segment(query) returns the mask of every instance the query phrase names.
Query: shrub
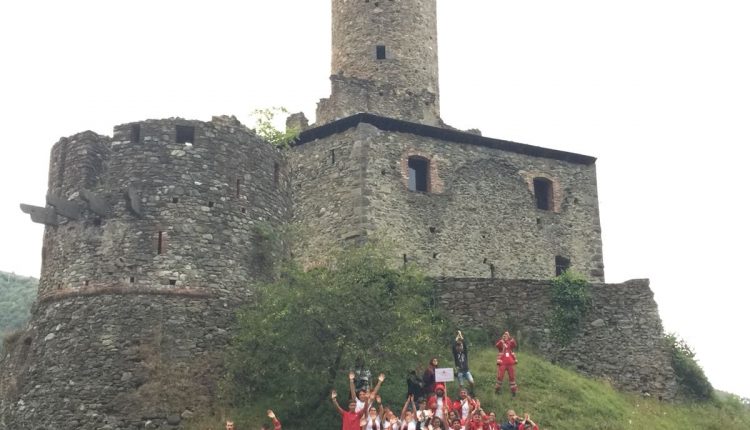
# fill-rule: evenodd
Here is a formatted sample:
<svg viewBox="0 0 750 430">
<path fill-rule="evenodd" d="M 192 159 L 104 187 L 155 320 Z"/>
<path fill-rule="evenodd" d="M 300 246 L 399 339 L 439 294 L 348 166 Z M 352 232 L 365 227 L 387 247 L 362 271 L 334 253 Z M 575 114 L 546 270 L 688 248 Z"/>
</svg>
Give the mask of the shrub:
<svg viewBox="0 0 750 430">
<path fill-rule="evenodd" d="M 664 336 L 664 340 L 671 355 L 672 366 L 675 373 L 678 385 L 678 395 L 688 399 L 705 401 L 713 398 L 714 391 L 712 385 L 705 375 L 704 371 L 697 362 L 695 358 L 695 354 L 686 342 L 675 334 L 671 333 Z"/>
<path fill-rule="evenodd" d="M 257 287 L 256 302 L 239 312 L 237 334 L 229 353 L 226 393 L 238 415 L 246 415 L 248 407 L 257 413 L 269 407 L 285 418 L 285 426 L 297 429 L 314 422 L 318 428 L 337 426 L 338 415 L 333 412 L 329 395 L 332 387 L 340 391 L 339 401 L 343 403 L 348 396 L 348 373 L 358 356 L 362 356 L 375 376 L 381 372 L 387 374 L 390 395 L 394 398 L 403 396 L 403 380 L 410 366 L 427 362 L 427 357 L 445 348 L 450 337 L 445 324 L 433 307 L 433 288 L 423 275 L 411 267 L 390 270 L 385 255 L 371 244 L 339 255 L 331 267 L 313 269 L 307 272 L 294 268 L 286 269 L 279 281 Z"/>
<path fill-rule="evenodd" d="M 552 318 L 550 322 L 552 336 L 557 343 L 563 346 L 570 343 L 578 331 L 581 323 L 591 305 L 590 284 L 583 276 L 572 271 L 568 270 L 552 280 L 552 300 L 553 307 Z"/>
</svg>

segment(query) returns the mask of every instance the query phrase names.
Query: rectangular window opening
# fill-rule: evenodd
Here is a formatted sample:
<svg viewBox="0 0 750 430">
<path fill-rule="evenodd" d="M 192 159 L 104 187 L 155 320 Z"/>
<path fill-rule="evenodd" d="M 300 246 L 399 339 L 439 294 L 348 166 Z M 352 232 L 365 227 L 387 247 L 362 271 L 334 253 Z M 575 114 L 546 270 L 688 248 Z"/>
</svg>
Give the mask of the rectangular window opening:
<svg viewBox="0 0 750 430">
<path fill-rule="evenodd" d="M 194 143 L 195 137 L 195 127 L 190 126 L 176 125 L 176 143 L 190 144 Z"/>
<path fill-rule="evenodd" d="M 429 161 L 425 159 L 416 157 L 410 157 L 408 160 L 408 171 L 409 175 L 408 180 L 408 189 L 411 191 L 428 192 Z"/>
<path fill-rule="evenodd" d="M 134 283 L 135 283 L 135 278 L 133 277 L 131 277 L 130 276 L 129 281 L 131 284 Z"/>
<path fill-rule="evenodd" d="M 179 203 L 179 198 L 175 197 L 172 198 L 172 203 Z"/>
<path fill-rule="evenodd" d="M 209 201 L 208 203 L 208 207 L 211 208 L 213 208 L 215 204 L 213 201 Z"/>
<path fill-rule="evenodd" d="M 543 210 L 552 210 L 552 183 L 549 179 L 545 178 L 534 178 L 533 182 L 537 208 Z"/>
<path fill-rule="evenodd" d="M 157 251 L 157 255 L 162 255 L 164 252 L 164 232 L 159 230 L 158 234 Z"/>
<path fill-rule="evenodd" d="M 280 176 L 280 167 L 278 162 L 274 162 L 273 180 L 274 188 L 278 187 Z"/>
<path fill-rule="evenodd" d="M 555 275 L 558 276 L 562 275 L 566 271 L 570 268 L 571 264 L 570 259 L 562 256 L 555 256 Z"/>
<path fill-rule="evenodd" d="M 336 158 L 335 154 L 335 150 L 333 149 L 331 149 L 330 152 L 330 160 L 332 165 L 335 164 Z"/>
<path fill-rule="evenodd" d="M 235 190 L 236 198 L 238 198 L 240 197 L 241 187 L 241 181 L 240 179 L 236 179 L 236 185 Z"/>
<path fill-rule="evenodd" d="M 131 134 L 130 139 L 131 143 L 138 143 L 140 142 L 140 138 L 141 128 L 140 124 L 132 124 L 130 130 Z"/>
<path fill-rule="evenodd" d="M 376 57 L 378 60 L 382 60 L 386 59 L 386 46 L 384 45 L 377 45 L 376 48 Z"/>
<path fill-rule="evenodd" d="M 172 286 L 176 285 L 177 281 L 176 279 L 169 279 L 169 285 Z"/>
</svg>

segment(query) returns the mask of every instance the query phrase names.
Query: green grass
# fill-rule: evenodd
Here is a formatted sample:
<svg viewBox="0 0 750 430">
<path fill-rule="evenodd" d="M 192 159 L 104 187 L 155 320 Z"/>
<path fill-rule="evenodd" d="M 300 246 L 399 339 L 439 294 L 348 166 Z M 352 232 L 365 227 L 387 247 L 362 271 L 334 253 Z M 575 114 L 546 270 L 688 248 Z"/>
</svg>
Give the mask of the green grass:
<svg viewBox="0 0 750 430">
<path fill-rule="evenodd" d="M 489 349 L 480 350 L 474 349 L 472 357 L 472 371 L 477 383 L 476 395 L 482 402 L 484 411 L 494 411 L 501 417 L 507 409 L 514 409 L 519 415 L 527 411 L 543 429 L 661 429 L 665 430 L 708 429 L 750 429 L 750 410 L 733 400 L 716 401 L 702 404 L 680 404 L 661 402 L 652 398 L 644 398 L 638 395 L 621 393 L 605 382 L 585 378 L 572 371 L 561 368 L 528 353 L 518 353 L 519 363 L 516 367 L 519 392 L 515 398 L 511 398 L 506 379 L 503 392 L 498 396 L 493 393 L 496 367 L 494 363 L 496 351 Z"/>
<path fill-rule="evenodd" d="M 511 398 L 506 377 L 502 393 L 498 395 L 494 394 L 496 350 L 490 348 L 482 349 L 474 348 L 470 354 L 472 374 L 475 378 L 476 385 L 475 396 L 481 400 L 483 409 L 488 413 L 493 410 L 501 418 L 507 409 L 514 409 L 517 414 L 529 413 L 542 429 L 550 430 L 557 429 L 571 430 L 580 429 L 612 430 L 623 429 L 646 430 L 673 430 L 750 429 L 750 410 L 734 399 L 717 400 L 706 403 L 667 403 L 633 394 L 625 394 L 617 391 L 605 382 L 585 378 L 574 372 L 554 365 L 529 353 L 518 353 L 519 363 L 516 367 L 519 392 L 515 398 Z M 395 409 L 401 408 L 405 391 L 405 378 L 395 375 L 389 375 L 381 391 L 385 403 Z M 266 411 L 251 406 L 233 414 L 240 428 L 258 428 Z M 205 417 L 191 424 L 191 429 L 222 429 L 221 423 L 217 420 Z M 448 388 L 450 397 L 456 397 L 457 383 L 449 383 Z M 442 363 L 450 363 L 447 356 L 442 358 Z M 336 415 L 332 407 L 330 411 L 332 417 Z M 340 393 L 345 396 L 346 391 L 341 388 Z M 314 421 L 309 428 L 316 428 Z"/>
</svg>

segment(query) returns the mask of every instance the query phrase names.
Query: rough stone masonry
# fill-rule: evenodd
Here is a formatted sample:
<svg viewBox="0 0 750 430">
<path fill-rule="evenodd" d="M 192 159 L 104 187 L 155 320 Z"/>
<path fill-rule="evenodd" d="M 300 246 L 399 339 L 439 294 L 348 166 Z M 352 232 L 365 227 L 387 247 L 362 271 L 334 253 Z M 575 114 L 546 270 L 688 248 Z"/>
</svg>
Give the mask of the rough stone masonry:
<svg viewBox="0 0 750 430">
<path fill-rule="evenodd" d="M 207 122 L 173 118 L 116 125 L 111 138 L 88 131 L 61 139 L 51 149 L 48 190 L 43 205 L 21 205 L 32 220 L 45 225 L 40 288 L 29 324 L 0 359 L 0 429 L 113 429 L 180 428 L 195 412 L 211 408 L 222 369 L 220 356 L 230 338 L 234 309 L 253 298 L 252 283 L 270 277 L 267 265 L 284 251 L 308 268 L 323 264 L 333 250 L 376 238 L 392 247 L 392 265 L 415 264 L 435 278 L 441 303 L 457 324 L 492 327 L 513 324 L 547 356 L 626 389 L 671 399 L 675 381 L 661 339 L 661 322 L 647 280 L 605 285 L 595 158 L 486 137 L 450 127 L 439 117 L 436 0 L 332 0 L 333 25 L 331 96 L 320 101 L 314 126 L 298 113 L 289 120 L 303 130 L 290 148 L 276 149 L 232 117 L 218 116 Z M 556 348 L 549 340 L 546 323 L 550 310 L 547 280 L 570 267 L 594 281 L 594 309 L 581 335 L 566 349 Z M 298 233 L 280 248 L 268 247 L 262 232 L 290 227 Z"/>
</svg>

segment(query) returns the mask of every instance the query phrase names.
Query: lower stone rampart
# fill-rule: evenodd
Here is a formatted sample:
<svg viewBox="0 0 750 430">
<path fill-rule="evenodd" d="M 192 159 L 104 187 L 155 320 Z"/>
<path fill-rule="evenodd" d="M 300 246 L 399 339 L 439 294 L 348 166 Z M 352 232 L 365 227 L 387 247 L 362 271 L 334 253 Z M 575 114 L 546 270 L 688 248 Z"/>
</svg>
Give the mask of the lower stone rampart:
<svg viewBox="0 0 750 430">
<path fill-rule="evenodd" d="M 502 330 L 510 329 L 522 346 L 532 346 L 548 359 L 570 367 L 583 374 L 608 380 L 616 387 L 628 391 L 645 393 L 665 399 L 674 399 L 676 383 L 669 355 L 662 341 L 663 328 L 648 280 L 633 280 L 620 284 L 592 284 L 593 306 L 583 322 L 581 331 L 568 347 L 557 347 L 551 338 L 548 325 L 552 312 L 550 297 L 551 282 L 546 281 L 444 278 L 437 280 L 439 301 L 459 327 L 484 327 L 498 337 Z"/>
<path fill-rule="evenodd" d="M 159 290 L 139 291 L 94 288 L 74 294 L 60 294 L 41 297 L 33 309 L 31 322 L 25 331 L 15 336 L 0 364 L 0 430 L 36 430 L 181 428 L 181 417 L 211 408 L 223 370 L 222 356 L 230 339 L 234 312 L 242 299 L 221 298 L 204 290 Z M 504 329 L 510 329 L 519 341 L 521 349 L 531 346 L 547 358 L 589 376 L 606 379 L 620 389 L 651 394 L 666 399 L 674 398 L 676 386 L 668 354 L 662 342 L 662 325 L 648 280 L 635 280 L 620 284 L 593 284 L 593 306 L 582 325 L 582 330 L 569 346 L 560 348 L 552 340 L 547 326 L 552 310 L 549 281 L 442 278 L 436 280 L 436 291 L 440 304 L 459 327 L 484 327 L 497 336 Z"/>
<path fill-rule="evenodd" d="M 0 363 L 0 429 L 24 430 L 113 429 L 178 428 L 182 416 L 210 408 L 222 373 L 222 355 L 229 340 L 228 329 L 231 325 L 236 304 L 220 298 L 203 294 L 155 291 L 148 294 L 119 294 L 105 293 L 57 298 L 40 301 L 33 310 L 31 324 L 15 340 Z"/>
</svg>

